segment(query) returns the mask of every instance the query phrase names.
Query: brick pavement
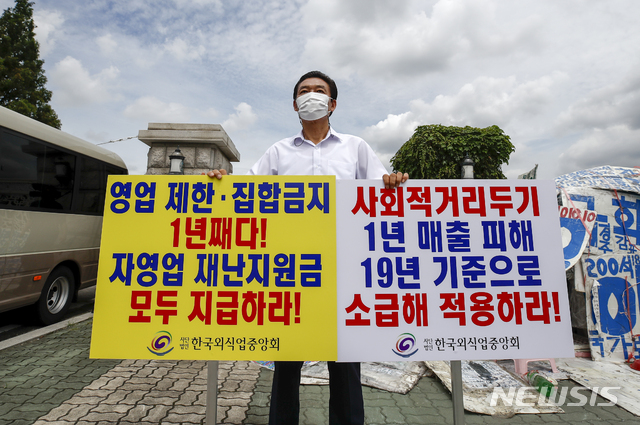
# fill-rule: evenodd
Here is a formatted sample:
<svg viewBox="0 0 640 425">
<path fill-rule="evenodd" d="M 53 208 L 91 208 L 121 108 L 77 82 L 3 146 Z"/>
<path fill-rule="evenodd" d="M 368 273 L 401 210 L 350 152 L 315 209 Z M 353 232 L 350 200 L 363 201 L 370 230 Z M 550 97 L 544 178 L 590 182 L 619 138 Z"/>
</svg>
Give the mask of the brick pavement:
<svg viewBox="0 0 640 425">
<path fill-rule="evenodd" d="M 138 424 L 205 424 L 207 367 L 204 361 L 93 360 L 88 358 L 91 320 L 64 328 L 49 335 L 0 351 L 0 425 Z M 415 388 L 403 396 L 363 386 L 366 424 L 453 424 L 451 396 L 435 377 L 423 377 Z M 218 422 L 232 424 L 267 424 L 272 372 L 249 362 L 219 362 Z M 576 425 L 605 424 L 640 424 L 640 418 L 616 406 L 571 406 L 564 404 L 565 414 L 521 414 L 509 418 L 465 413 L 465 423 L 470 424 L 540 424 L 555 423 Z M 328 386 L 302 386 L 301 391 L 301 424 L 324 424 L 328 422 Z M 573 387 L 577 385 L 569 381 L 561 381 L 561 386 Z M 569 396 L 567 403 L 578 401 Z M 598 403 L 607 403 L 599 396 Z"/>
<path fill-rule="evenodd" d="M 363 393 L 365 405 L 365 423 L 369 425 L 398 424 L 453 424 L 453 409 L 451 395 L 435 377 L 423 377 L 408 394 L 398 394 L 363 386 Z M 565 413 L 553 414 L 522 414 L 509 417 L 492 416 L 465 412 L 465 424 L 504 425 L 502 424 L 568 424 L 575 425 L 630 424 L 640 425 L 640 418 L 615 405 L 607 407 L 599 406 L 563 406 Z M 300 425 L 328 424 L 328 403 L 329 395 L 327 387 L 313 386 L 302 386 L 300 399 L 301 405 Z M 245 424 L 268 424 L 268 395 L 270 391 L 272 372 L 263 369 L 256 385 L 255 396 L 249 408 Z M 560 382 L 560 387 L 569 387 L 580 386 L 572 382 L 566 380 Z M 598 396 L 595 404 L 608 404 L 608 401 Z M 576 403 L 580 400 L 569 395 L 566 403 Z"/>
<path fill-rule="evenodd" d="M 91 320 L 62 329 L 53 334 L 0 351 L 0 425 L 53 424 L 131 424 L 135 423 L 200 424 L 205 422 L 206 410 L 207 363 L 203 361 L 94 360 L 88 358 L 91 327 Z M 243 424 L 258 376 L 259 366 L 251 362 L 218 362 L 218 423 Z"/>
<path fill-rule="evenodd" d="M 94 381 L 72 397 L 37 420 L 36 425 L 54 424 L 65 425 L 80 423 L 121 424 L 146 423 L 181 424 L 198 424 L 203 422 L 206 412 L 207 363 L 203 361 L 167 361 L 125 360 Z M 259 366 L 249 362 L 219 362 L 218 422 L 222 423 L 242 424 L 250 401 L 258 374 Z"/>
<path fill-rule="evenodd" d="M 70 398 L 120 361 L 94 360 L 88 358 L 88 345 L 91 321 L 78 324 L 73 325 L 55 333 L 0 351 L 0 424 L 24 425 L 33 423 L 37 419 Z"/>
</svg>

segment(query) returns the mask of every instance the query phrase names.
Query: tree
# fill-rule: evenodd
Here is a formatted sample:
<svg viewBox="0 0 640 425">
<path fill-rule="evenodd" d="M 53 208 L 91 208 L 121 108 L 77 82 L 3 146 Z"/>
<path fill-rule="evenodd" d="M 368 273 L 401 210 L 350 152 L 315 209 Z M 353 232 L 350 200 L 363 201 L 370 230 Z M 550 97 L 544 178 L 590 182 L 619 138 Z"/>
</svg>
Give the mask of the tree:
<svg viewBox="0 0 640 425">
<path fill-rule="evenodd" d="M 15 8 L 7 8 L 0 18 L 0 105 L 59 129 L 61 125 L 59 118 L 49 103 L 53 93 L 45 88 L 46 80 L 43 68 L 44 61 L 39 58 L 39 43 L 35 40 L 32 2 L 25 0 L 15 0 Z"/>
<path fill-rule="evenodd" d="M 459 179 L 461 175 L 461 163 L 467 154 L 475 162 L 474 171 L 475 178 L 482 179 L 506 179 L 501 169 L 501 165 L 508 162 L 510 155 L 515 149 L 508 136 L 497 126 L 484 128 L 444 126 L 440 125 L 426 125 L 418 127 L 413 135 L 396 153 L 390 161 L 394 171 L 408 172 L 411 178 L 422 179 Z"/>
</svg>

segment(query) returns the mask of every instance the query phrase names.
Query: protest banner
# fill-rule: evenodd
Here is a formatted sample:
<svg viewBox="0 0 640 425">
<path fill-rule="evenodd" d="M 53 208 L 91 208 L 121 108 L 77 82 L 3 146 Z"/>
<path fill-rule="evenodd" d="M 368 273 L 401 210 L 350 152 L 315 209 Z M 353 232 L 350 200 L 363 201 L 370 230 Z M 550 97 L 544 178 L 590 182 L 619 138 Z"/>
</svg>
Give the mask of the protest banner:
<svg viewBox="0 0 640 425">
<path fill-rule="evenodd" d="M 110 179 L 103 231 L 91 357 L 232 360 L 319 360 L 370 361 L 572 357 L 573 353 L 560 227 L 554 187 L 551 182 L 517 180 L 411 181 L 395 190 L 385 190 L 380 180 L 335 180 L 331 177 L 286 176 L 228 176 L 219 181 L 196 176 L 126 176 Z"/>
<path fill-rule="evenodd" d="M 396 190 L 385 190 L 380 182 L 338 180 L 337 185 L 338 282 L 338 361 L 464 360 L 573 357 L 574 353 L 555 187 L 551 181 L 531 180 L 468 180 L 410 181 Z"/>
<path fill-rule="evenodd" d="M 638 250 L 638 240 L 640 236 L 640 197 L 637 184 L 633 193 L 612 188 L 606 189 L 595 187 L 570 187 L 562 189 L 563 203 L 574 206 L 579 209 L 594 210 L 595 220 L 586 248 L 580 251 L 581 263 L 576 265 L 575 289 L 585 293 L 586 304 L 585 313 L 592 359 L 599 361 L 624 362 L 633 357 L 640 360 L 640 320 L 640 292 L 637 287 L 640 282 L 640 254 Z M 638 170 L 611 169 L 608 173 L 621 176 L 613 182 L 622 182 L 621 187 L 628 189 L 625 184 L 625 176 L 637 178 Z M 599 187 L 597 178 L 590 176 L 594 185 Z"/>
<path fill-rule="evenodd" d="M 228 176 L 221 180 L 197 176 L 110 176 L 104 216 L 94 320 L 90 354 L 92 358 L 231 360 L 336 360 L 336 352 L 335 178 L 331 176 L 303 177 Z"/>
</svg>

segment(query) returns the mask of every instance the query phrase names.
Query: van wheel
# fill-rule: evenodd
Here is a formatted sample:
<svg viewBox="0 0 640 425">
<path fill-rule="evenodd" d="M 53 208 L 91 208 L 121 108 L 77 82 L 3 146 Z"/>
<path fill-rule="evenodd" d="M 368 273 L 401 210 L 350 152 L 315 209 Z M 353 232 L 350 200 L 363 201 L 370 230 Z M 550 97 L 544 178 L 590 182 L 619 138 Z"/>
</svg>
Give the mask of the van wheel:
<svg viewBox="0 0 640 425">
<path fill-rule="evenodd" d="M 72 299 L 74 284 L 74 276 L 70 269 L 64 266 L 60 266 L 53 271 L 49 276 L 44 286 L 39 300 L 36 305 L 38 318 L 43 325 L 49 325 L 60 321 L 66 313 L 70 306 Z"/>
</svg>

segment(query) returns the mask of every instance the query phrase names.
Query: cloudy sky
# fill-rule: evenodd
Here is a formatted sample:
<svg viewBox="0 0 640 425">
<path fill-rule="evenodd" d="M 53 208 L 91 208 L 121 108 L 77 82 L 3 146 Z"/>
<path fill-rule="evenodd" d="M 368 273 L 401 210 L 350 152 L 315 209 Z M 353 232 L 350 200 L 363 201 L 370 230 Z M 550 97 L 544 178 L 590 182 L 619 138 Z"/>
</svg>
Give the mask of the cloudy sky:
<svg viewBox="0 0 640 425">
<path fill-rule="evenodd" d="M 309 70 L 320 69 L 333 77 L 339 86 L 338 107 L 330 122 L 337 131 L 359 135 L 369 142 L 389 169 L 388 161 L 419 125 L 432 124 L 481 127 L 499 125 L 517 147 L 504 171 L 510 179 L 539 165 L 539 178 L 553 178 L 564 173 L 601 165 L 640 166 L 640 0 L 421 0 L 34 0 L 36 30 L 54 108 L 67 132 L 96 144 L 137 135 L 150 122 L 221 123 L 241 153 L 242 161 L 235 164 L 235 173 L 245 173 L 270 144 L 299 131 L 299 122 L 292 108 L 292 89 L 299 76 Z M 132 174 L 144 174 L 148 147 L 136 139 L 102 145 L 122 156 Z M 2 10 L 14 5 L 14 0 L 0 0 Z"/>
</svg>

